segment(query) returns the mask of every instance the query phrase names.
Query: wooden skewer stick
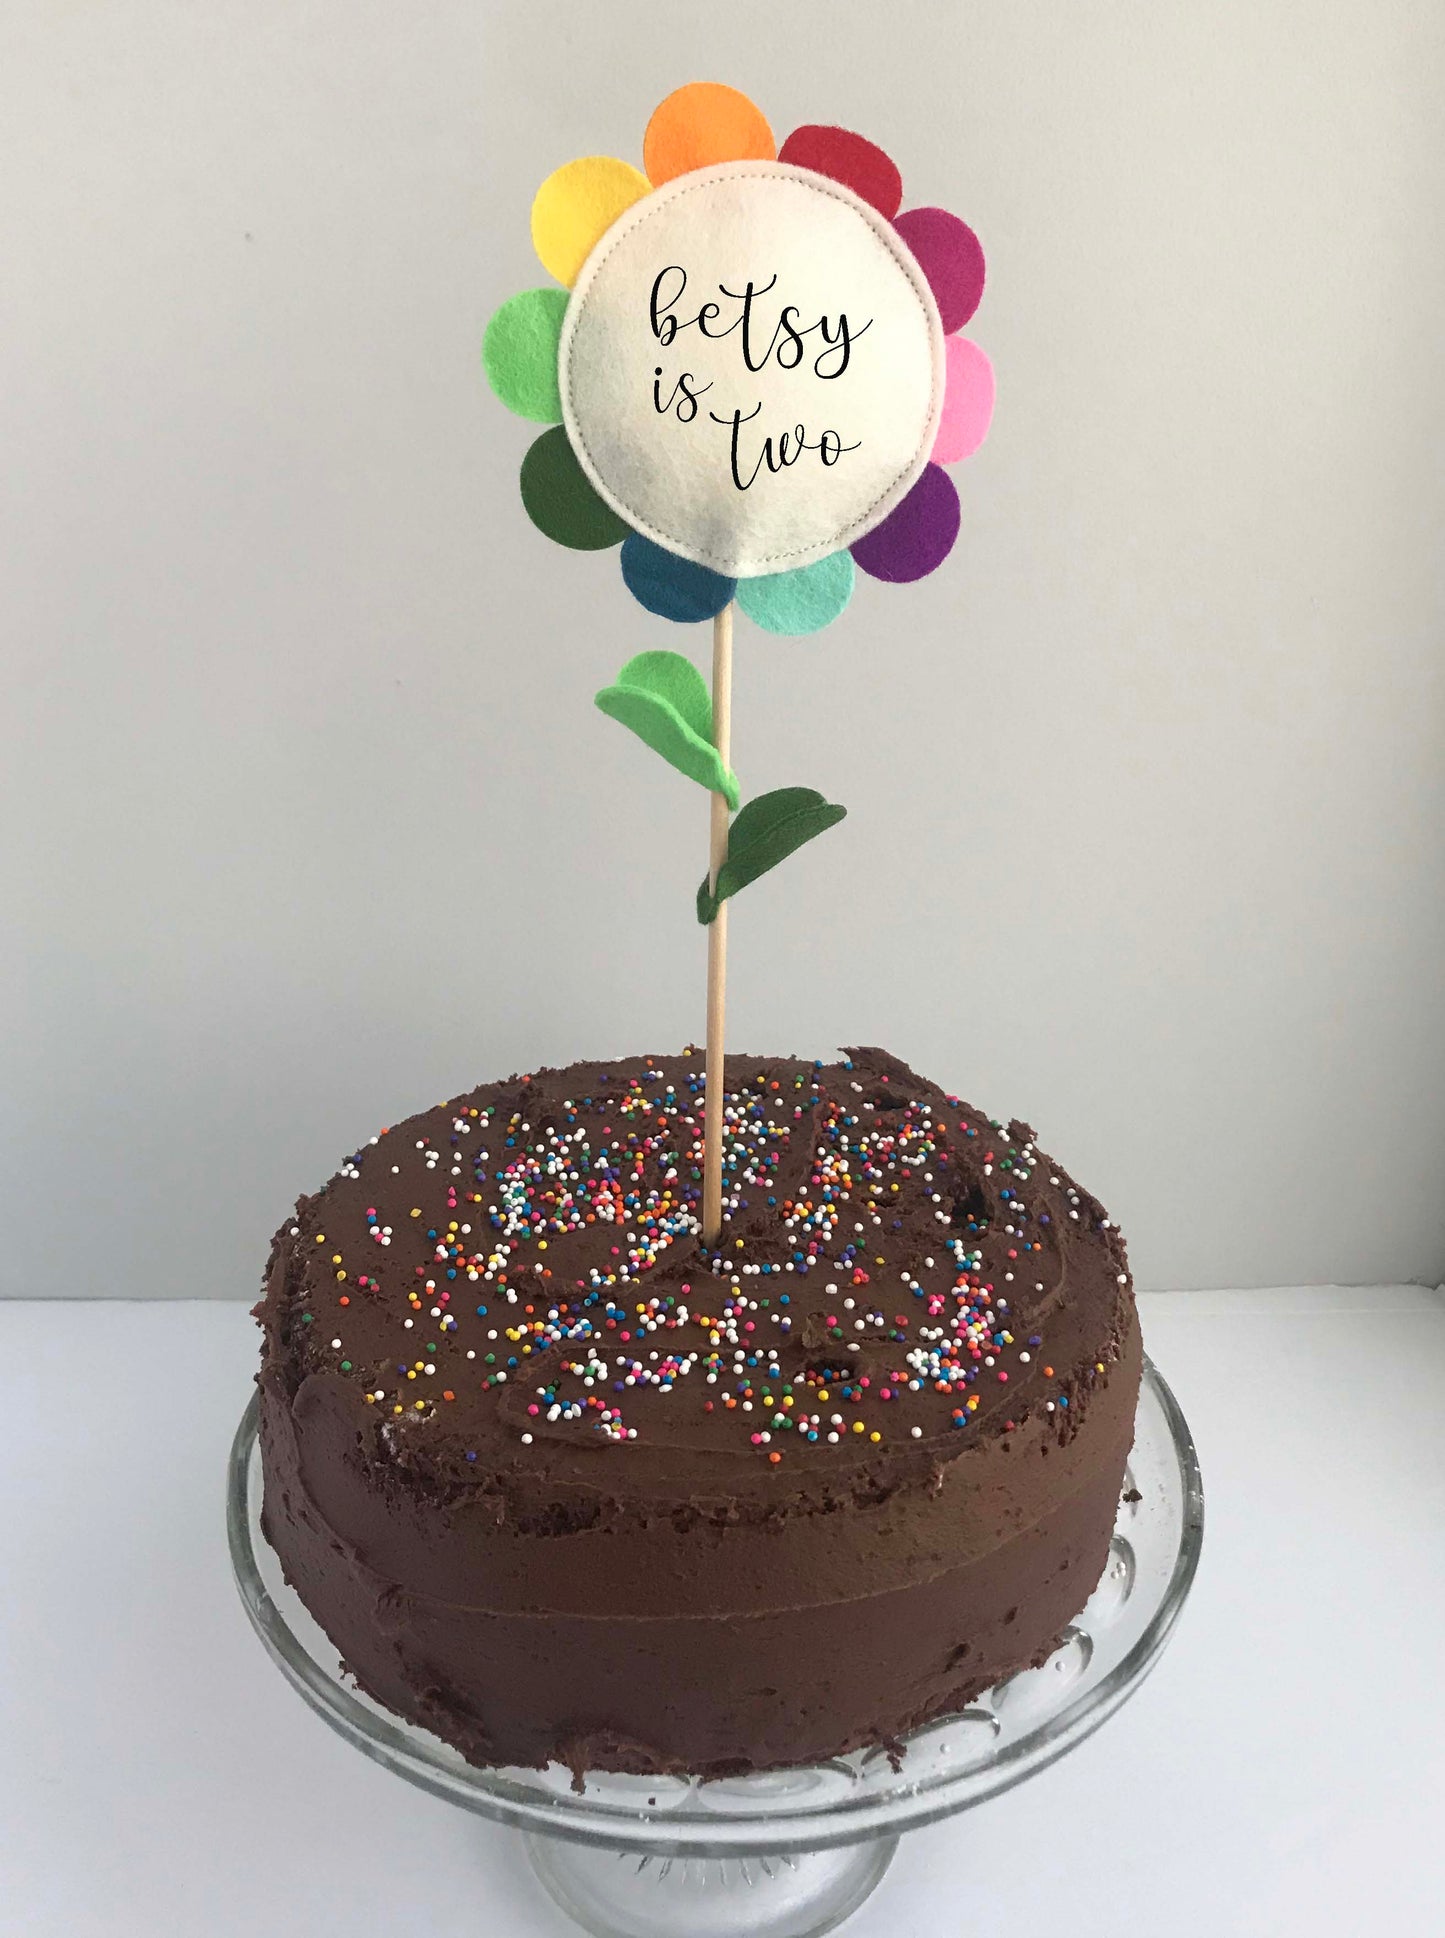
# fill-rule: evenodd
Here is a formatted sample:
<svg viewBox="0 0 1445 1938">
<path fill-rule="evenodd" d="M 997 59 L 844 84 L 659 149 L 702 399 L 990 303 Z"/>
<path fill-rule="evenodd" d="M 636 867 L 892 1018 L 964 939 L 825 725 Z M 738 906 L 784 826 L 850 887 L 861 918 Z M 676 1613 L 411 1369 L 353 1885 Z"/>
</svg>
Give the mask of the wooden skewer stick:
<svg viewBox="0 0 1445 1938">
<path fill-rule="evenodd" d="M 704 1124 L 703 1238 L 707 1246 L 719 1244 L 722 1227 L 722 1153 L 725 1077 L 724 1054 L 728 901 L 721 903 L 708 932 L 705 1119 Z M 730 603 L 714 617 L 712 675 L 713 738 L 724 765 L 730 767 L 731 668 L 733 607 Z M 728 852 L 729 807 L 722 793 L 712 792 L 710 806 L 709 887 L 713 893 Z"/>
</svg>

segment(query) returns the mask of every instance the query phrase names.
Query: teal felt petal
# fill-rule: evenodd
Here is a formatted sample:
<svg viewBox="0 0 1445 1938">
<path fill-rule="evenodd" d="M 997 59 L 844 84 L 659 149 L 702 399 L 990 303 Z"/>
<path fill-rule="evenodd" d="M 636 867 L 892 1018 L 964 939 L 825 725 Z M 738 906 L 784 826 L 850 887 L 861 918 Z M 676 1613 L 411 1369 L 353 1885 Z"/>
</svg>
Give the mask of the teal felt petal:
<svg viewBox="0 0 1445 1938">
<path fill-rule="evenodd" d="M 729 830 L 727 859 L 719 872 L 716 890 L 711 890 L 705 876 L 697 892 L 697 919 L 706 926 L 714 920 L 721 903 L 845 817 L 846 809 L 809 788 L 793 787 L 775 790 L 749 802 L 737 815 Z"/>
<path fill-rule="evenodd" d="M 756 625 L 775 634 L 804 635 L 821 629 L 841 615 L 852 597 L 857 573 L 852 555 L 844 549 L 810 565 L 780 573 L 739 580 L 736 596 L 739 607 Z"/>
<path fill-rule="evenodd" d="M 537 438 L 526 453 L 521 467 L 520 486 L 524 507 L 535 525 L 549 538 L 572 549 L 597 550 L 620 544 L 630 530 L 597 493 L 580 466 L 563 427 L 559 424 Z"/>
<path fill-rule="evenodd" d="M 621 566 L 624 581 L 638 602 L 655 614 L 678 623 L 696 623 L 716 616 L 734 596 L 738 581 L 666 550 L 639 533 L 633 533 L 622 543 Z"/>
<path fill-rule="evenodd" d="M 595 695 L 596 707 L 631 730 L 678 771 L 712 791 L 722 793 L 731 809 L 736 811 L 740 795 L 736 777 L 723 762 L 712 740 L 713 725 L 711 700 L 703 677 L 689 660 L 671 651 L 650 651 L 636 656 L 622 668 L 615 683 Z"/>
<path fill-rule="evenodd" d="M 540 288 L 520 293 L 504 302 L 489 320 L 483 340 L 483 365 L 491 389 L 506 407 L 522 417 L 546 424 L 560 424 L 563 415 L 558 380 L 558 348 L 569 293 L 562 289 Z"/>
</svg>

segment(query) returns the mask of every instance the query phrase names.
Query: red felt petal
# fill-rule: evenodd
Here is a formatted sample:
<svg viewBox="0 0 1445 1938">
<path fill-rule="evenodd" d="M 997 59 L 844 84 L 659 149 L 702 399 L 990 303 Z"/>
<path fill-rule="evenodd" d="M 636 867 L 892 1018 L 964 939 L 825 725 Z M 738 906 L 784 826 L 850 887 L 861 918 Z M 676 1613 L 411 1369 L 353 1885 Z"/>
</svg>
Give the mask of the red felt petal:
<svg viewBox="0 0 1445 1938">
<path fill-rule="evenodd" d="M 878 526 L 858 540 L 850 548 L 857 566 L 877 579 L 898 583 L 914 581 L 932 572 L 945 560 L 957 539 L 961 516 L 958 494 L 948 474 L 931 462 L 905 496 Z"/>
<path fill-rule="evenodd" d="M 893 225 L 920 264 L 938 305 L 945 335 L 950 335 L 964 326 L 977 310 L 984 289 L 985 271 L 983 252 L 975 234 L 961 219 L 940 208 L 919 208 L 898 215 Z"/>
<path fill-rule="evenodd" d="M 777 159 L 821 174 L 846 186 L 889 219 L 895 216 L 902 201 L 902 179 L 897 167 L 885 152 L 862 136 L 835 126 L 807 125 L 795 130 L 784 143 Z"/>
</svg>

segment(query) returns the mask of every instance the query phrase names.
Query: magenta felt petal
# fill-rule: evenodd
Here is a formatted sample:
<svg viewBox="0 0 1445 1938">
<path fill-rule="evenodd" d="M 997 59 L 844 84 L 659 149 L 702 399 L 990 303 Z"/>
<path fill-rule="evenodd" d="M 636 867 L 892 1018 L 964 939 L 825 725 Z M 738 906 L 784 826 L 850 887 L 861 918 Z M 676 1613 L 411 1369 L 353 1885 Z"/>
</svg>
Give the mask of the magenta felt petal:
<svg viewBox="0 0 1445 1938">
<path fill-rule="evenodd" d="M 961 219 L 941 208 L 918 208 L 895 217 L 894 226 L 916 258 L 930 286 L 939 308 L 944 334 L 949 336 L 964 326 L 977 310 L 984 289 L 985 269 L 982 249 L 974 232 Z"/>
<path fill-rule="evenodd" d="M 957 538 L 961 516 L 958 494 L 949 476 L 936 464 L 930 463 L 908 493 L 880 524 L 850 547 L 858 568 L 881 580 L 898 583 L 914 581 L 934 571 L 947 557 Z"/>
<path fill-rule="evenodd" d="M 947 339 L 945 349 L 946 366 L 945 399 L 940 425 L 931 456 L 935 464 L 953 464 L 973 454 L 987 435 L 994 407 L 995 383 L 992 366 L 985 352 L 970 339 L 955 335 Z"/>
</svg>

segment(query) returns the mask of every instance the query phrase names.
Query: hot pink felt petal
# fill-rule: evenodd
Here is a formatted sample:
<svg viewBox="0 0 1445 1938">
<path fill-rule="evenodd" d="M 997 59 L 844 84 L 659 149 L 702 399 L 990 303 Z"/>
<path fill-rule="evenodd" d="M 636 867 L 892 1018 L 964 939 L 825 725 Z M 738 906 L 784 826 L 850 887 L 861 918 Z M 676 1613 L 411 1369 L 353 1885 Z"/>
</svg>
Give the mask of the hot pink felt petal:
<svg viewBox="0 0 1445 1938">
<path fill-rule="evenodd" d="M 945 345 L 945 401 L 936 440 L 931 455 L 935 464 L 953 464 L 970 456 L 979 448 L 989 429 L 995 401 L 995 380 L 990 360 L 980 346 L 963 336 L 950 336 Z"/>
<path fill-rule="evenodd" d="M 896 217 L 893 225 L 915 256 L 929 284 L 939 308 L 944 334 L 949 336 L 964 326 L 975 313 L 983 293 L 985 274 L 983 252 L 975 234 L 961 219 L 940 208 L 913 209 Z"/>
<path fill-rule="evenodd" d="M 930 462 L 909 492 L 881 523 L 850 547 L 857 566 L 877 579 L 898 583 L 914 581 L 934 571 L 946 558 L 957 538 L 961 518 L 958 494 L 949 476 L 936 464 Z"/>
<path fill-rule="evenodd" d="M 897 167 L 885 152 L 862 136 L 835 126 L 807 125 L 795 130 L 784 143 L 777 159 L 810 170 L 845 185 L 889 220 L 895 216 L 902 201 L 902 179 Z"/>
</svg>

